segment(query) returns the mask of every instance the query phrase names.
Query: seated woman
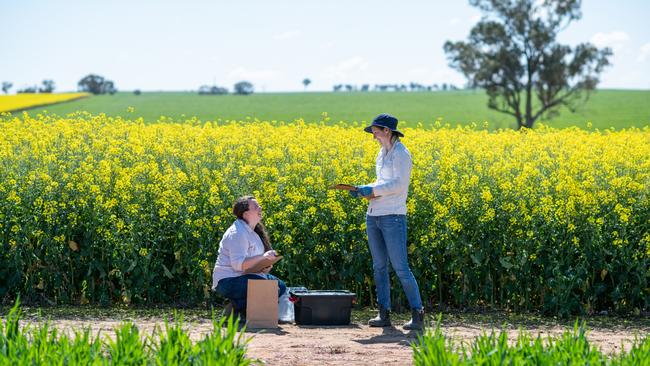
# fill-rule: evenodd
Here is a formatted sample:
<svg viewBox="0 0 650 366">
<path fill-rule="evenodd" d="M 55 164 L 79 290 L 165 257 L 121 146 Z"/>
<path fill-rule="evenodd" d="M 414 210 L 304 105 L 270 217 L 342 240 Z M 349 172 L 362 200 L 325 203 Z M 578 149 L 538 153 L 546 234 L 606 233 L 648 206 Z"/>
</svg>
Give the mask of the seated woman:
<svg viewBox="0 0 650 366">
<path fill-rule="evenodd" d="M 226 230 L 219 245 L 218 256 L 213 272 L 213 282 L 212 289 L 231 300 L 234 316 L 240 316 L 242 323 L 245 319 L 248 279 L 265 280 L 278 280 L 278 297 L 286 291 L 286 284 L 270 273 L 272 266 L 268 266 L 255 273 L 250 272 L 266 257 L 275 257 L 276 253 L 272 249 L 267 232 L 261 222 L 262 216 L 262 208 L 253 196 L 244 196 L 235 201 L 232 212 L 238 219 Z"/>
</svg>

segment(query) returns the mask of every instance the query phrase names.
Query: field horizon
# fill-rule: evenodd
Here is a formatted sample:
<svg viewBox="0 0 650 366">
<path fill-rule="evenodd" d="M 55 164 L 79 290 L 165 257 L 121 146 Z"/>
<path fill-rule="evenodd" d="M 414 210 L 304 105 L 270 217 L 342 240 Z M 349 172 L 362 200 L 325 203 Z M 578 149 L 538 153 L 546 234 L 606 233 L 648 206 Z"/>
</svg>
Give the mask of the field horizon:
<svg viewBox="0 0 650 366">
<path fill-rule="evenodd" d="M 32 115 L 46 112 L 62 116 L 78 111 L 86 111 L 92 114 L 104 113 L 108 116 L 130 119 L 142 118 L 148 123 L 156 122 L 162 117 L 174 120 L 183 120 L 195 117 L 202 121 L 251 120 L 283 121 L 288 122 L 301 119 L 309 123 L 318 122 L 335 123 L 342 121 L 349 123 L 366 123 L 379 113 L 388 112 L 398 117 L 402 126 L 414 127 L 418 125 L 431 126 L 437 121 L 451 126 L 476 124 L 482 126 L 486 121 L 489 129 L 512 128 L 516 125 L 514 117 L 488 109 L 486 94 L 479 90 L 461 90 L 441 92 L 304 92 L 258 93 L 247 96 L 233 95 L 200 95 L 190 92 L 143 92 L 140 96 L 126 91 L 112 95 L 102 95 L 69 102 L 23 110 Z M 537 123 L 559 128 L 574 126 L 585 128 L 589 125 L 598 129 L 615 128 L 644 127 L 650 125 L 650 90 L 603 89 L 595 91 L 574 113 L 561 107 L 559 115 L 553 118 L 542 117 Z M 15 116 L 23 111 L 13 111 Z"/>
</svg>

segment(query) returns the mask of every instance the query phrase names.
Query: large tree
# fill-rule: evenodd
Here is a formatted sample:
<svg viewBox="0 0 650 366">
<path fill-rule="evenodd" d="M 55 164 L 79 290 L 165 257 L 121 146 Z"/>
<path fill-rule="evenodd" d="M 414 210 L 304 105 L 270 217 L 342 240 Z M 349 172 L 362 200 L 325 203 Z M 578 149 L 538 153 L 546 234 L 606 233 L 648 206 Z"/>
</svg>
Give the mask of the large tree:
<svg viewBox="0 0 650 366">
<path fill-rule="evenodd" d="M 234 85 L 234 93 L 240 95 L 248 95 L 253 93 L 254 92 L 254 88 L 253 84 L 247 81 L 240 81 Z"/>
<path fill-rule="evenodd" d="M 78 87 L 80 91 L 88 92 L 94 94 L 104 94 L 108 93 L 112 95 L 117 91 L 112 80 L 107 80 L 103 77 L 98 75 L 93 74 L 89 74 L 83 78 L 78 82 Z"/>
<path fill-rule="evenodd" d="M 4 81 L 6 82 L 2 82 L 2 91 L 6 94 L 8 94 L 9 90 L 12 88 L 13 84 L 10 82 Z"/>
<path fill-rule="evenodd" d="M 52 80 L 47 79 L 42 81 L 42 86 L 43 87 L 39 88 L 39 93 L 51 93 L 54 91 L 55 87 L 55 82 Z"/>
<path fill-rule="evenodd" d="M 609 48 L 599 49 L 589 43 L 582 43 L 572 47 L 557 43 L 557 34 L 573 21 L 581 17 L 580 0 L 470 0 L 470 4 L 482 10 L 485 16 L 471 29 L 468 41 L 446 42 L 444 48 L 451 66 L 461 72 L 467 77 L 470 87 L 477 87 L 485 89 L 489 98 L 487 107 L 516 117 L 517 128 L 524 126 L 530 128 L 542 114 L 550 118 L 557 114 L 560 106 L 565 106 L 573 112 L 580 102 L 586 99 L 599 81 L 598 76 L 609 63 L 608 58 L 613 53 Z"/>
</svg>

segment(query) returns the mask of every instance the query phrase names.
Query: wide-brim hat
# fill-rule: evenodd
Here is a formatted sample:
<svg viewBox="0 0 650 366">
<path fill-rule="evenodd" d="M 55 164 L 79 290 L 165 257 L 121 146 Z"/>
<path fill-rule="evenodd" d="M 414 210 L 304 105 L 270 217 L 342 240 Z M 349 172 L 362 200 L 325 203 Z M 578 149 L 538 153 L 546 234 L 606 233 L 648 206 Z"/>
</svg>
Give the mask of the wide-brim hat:
<svg viewBox="0 0 650 366">
<path fill-rule="evenodd" d="M 372 124 L 364 128 L 364 132 L 372 133 L 371 126 L 376 126 L 382 128 L 388 128 L 392 131 L 396 133 L 401 137 L 404 137 L 404 135 L 401 131 L 397 130 L 397 126 L 398 122 L 397 118 L 391 115 L 386 113 L 382 113 L 373 119 Z"/>
</svg>

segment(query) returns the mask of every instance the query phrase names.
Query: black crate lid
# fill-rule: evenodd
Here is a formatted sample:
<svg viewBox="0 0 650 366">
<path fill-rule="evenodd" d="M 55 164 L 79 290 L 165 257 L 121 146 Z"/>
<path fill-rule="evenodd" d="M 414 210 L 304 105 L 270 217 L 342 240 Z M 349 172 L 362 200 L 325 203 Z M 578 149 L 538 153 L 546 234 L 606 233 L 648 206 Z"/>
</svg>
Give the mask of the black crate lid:
<svg viewBox="0 0 650 366">
<path fill-rule="evenodd" d="M 304 297 L 305 296 L 309 297 L 316 296 L 356 296 L 356 294 L 352 292 L 345 290 L 294 290 L 290 291 L 292 295 Z"/>
</svg>

